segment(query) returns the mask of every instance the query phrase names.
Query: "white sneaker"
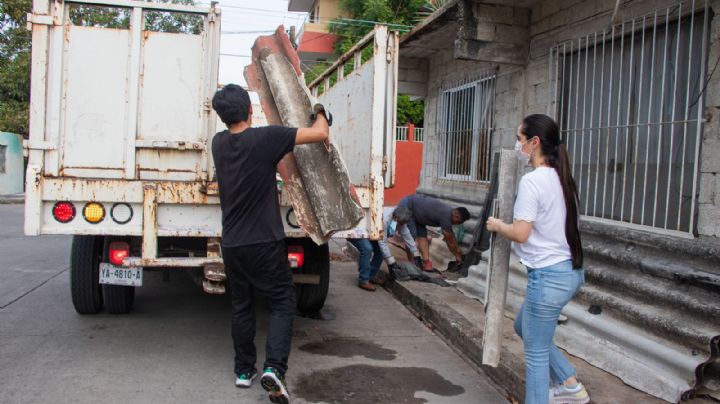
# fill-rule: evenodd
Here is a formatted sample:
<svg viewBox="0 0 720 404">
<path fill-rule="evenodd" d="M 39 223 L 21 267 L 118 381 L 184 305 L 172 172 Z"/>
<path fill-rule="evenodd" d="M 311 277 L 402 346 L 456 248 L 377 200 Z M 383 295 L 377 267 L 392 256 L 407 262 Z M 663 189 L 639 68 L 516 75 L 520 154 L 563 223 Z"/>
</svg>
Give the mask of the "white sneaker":
<svg viewBox="0 0 720 404">
<path fill-rule="evenodd" d="M 269 394 L 268 398 L 272 403 L 279 404 L 288 404 L 290 400 L 289 394 L 285 382 L 284 376 L 274 368 L 269 367 L 264 369 L 261 379 L 261 385 Z"/>
<path fill-rule="evenodd" d="M 252 371 L 243 373 L 236 375 L 235 386 L 241 388 L 247 388 L 251 387 L 253 380 L 258 376 L 257 370 L 253 369 Z"/>
<path fill-rule="evenodd" d="M 550 389 L 549 404 L 584 404 L 590 401 L 589 395 L 582 383 L 578 383 L 574 388 L 570 389 L 561 384 Z"/>
</svg>

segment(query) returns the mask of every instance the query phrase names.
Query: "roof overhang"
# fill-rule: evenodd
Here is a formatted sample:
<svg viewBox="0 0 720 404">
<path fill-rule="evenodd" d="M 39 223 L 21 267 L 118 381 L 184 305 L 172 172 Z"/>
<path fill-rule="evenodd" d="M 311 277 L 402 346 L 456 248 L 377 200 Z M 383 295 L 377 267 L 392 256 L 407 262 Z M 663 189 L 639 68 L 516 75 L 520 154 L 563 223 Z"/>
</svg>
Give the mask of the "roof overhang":
<svg viewBox="0 0 720 404">
<path fill-rule="evenodd" d="M 288 5 L 288 11 L 293 12 L 310 12 L 316 0 L 289 0 Z"/>
<path fill-rule="evenodd" d="M 454 57 L 458 59 L 518 65 L 526 64 L 529 36 L 529 21 L 530 9 L 539 0 L 490 1 L 450 0 L 441 8 L 421 22 L 400 39 L 401 57 L 431 59 L 441 52 L 452 48 Z M 494 28 L 496 24 L 504 26 L 503 35 L 497 35 Z"/>
</svg>

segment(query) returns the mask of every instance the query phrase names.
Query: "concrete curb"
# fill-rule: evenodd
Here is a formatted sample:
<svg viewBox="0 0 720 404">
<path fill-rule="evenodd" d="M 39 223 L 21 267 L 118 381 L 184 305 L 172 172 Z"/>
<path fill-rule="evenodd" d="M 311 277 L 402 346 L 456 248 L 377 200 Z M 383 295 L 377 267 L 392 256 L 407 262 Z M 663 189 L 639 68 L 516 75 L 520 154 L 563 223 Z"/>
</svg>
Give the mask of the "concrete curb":
<svg viewBox="0 0 720 404">
<path fill-rule="evenodd" d="M 463 353 L 472 364 L 480 369 L 492 379 L 504 391 L 511 402 L 521 402 L 524 395 L 525 386 L 524 379 L 524 360 L 505 350 L 501 353 L 501 360 L 498 368 L 482 365 L 482 349 L 483 331 L 481 327 L 474 325 L 471 321 L 451 307 L 440 301 L 431 300 L 432 295 L 423 293 L 415 288 L 421 284 L 411 282 L 401 282 L 389 281 L 385 286 L 399 301 L 413 312 L 419 318 L 433 328 L 435 332 L 439 334 L 455 349 Z M 504 330 L 512 330 L 512 324 L 505 318 Z"/>
</svg>

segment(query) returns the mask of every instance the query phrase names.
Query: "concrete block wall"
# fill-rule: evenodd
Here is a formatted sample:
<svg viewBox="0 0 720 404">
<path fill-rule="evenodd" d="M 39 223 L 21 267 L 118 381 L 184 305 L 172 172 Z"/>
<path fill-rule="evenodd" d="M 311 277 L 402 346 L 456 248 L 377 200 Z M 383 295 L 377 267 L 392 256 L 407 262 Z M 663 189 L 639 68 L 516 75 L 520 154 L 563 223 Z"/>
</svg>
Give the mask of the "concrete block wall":
<svg viewBox="0 0 720 404">
<path fill-rule="evenodd" d="M 477 62 L 454 59 L 451 47 L 449 45 L 448 50 L 441 52 L 429 61 L 429 68 L 424 125 L 425 129 L 424 137 L 423 164 L 419 189 L 437 195 L 451 194 L 456 198 L 467 200 L 479 200 L 481 192 L 487 189 L 487 185 L 478 183 L 460 182 L 443 180 L 439 178 L 439 156 L 440 144 L 436 129 L 437 129 L 438 102 L 441 88 L 446 87 L 452 83 L 460 82 L 472 77 L 477 77 L 486 71 L 496 68 L 491 64 L 485 64 Z"/>
<path fill-rule="evenodd" d="M 401 57 L 399 63 L 398 79 L 399 93 L 401 94 L 424 98 L 427 94 L 427 85 L 429 68 L 428 67 L 428 61 L 424 59 Z"/>
<path fill-rule="evenodd" d="M 554 45 L 598 32 L 610 26 L 610 21 L 615 3 L 613 0 L 546 0 L 535 4 L 530 13 L 530 43 L 524 109 L 526 114 L 539 113 L 554 115 L 554 111 L 548 109 L 551 99 L 549 76 L 549 49 Z M 705 93 L 706 121 L 701 151 L 700 172 L 698 186 L 697 230 L 700 236 L 720 237 L 720 74 L 716 74 L 709 82 Z M 621 6 L 618 15 L 618 21 L 626 20 L 677 4 L 677 0 L 637 0 Z M 714 16 L 710 22 L 710 38 L 707 61 L 706 75 L 720 56 L 720 2 L 712 1 L 710 5 Z"/>
</svg>

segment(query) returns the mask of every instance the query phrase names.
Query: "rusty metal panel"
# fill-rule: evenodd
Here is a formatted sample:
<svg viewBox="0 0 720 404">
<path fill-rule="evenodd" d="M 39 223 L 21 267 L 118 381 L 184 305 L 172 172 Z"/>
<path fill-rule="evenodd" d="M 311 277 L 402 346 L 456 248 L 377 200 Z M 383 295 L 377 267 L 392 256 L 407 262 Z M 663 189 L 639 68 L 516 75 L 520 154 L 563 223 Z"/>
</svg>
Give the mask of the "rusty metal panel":
<svg viewBox="0 0 720 404">
<path fill-rule="evenodd" d="M 142 233 L 143 211 L 142 204 L 130 204 L 133 211 L 132 217 L 128 223 L 123 224 L 119 224 L 113 221 L 110 215 L 110 210 L 113 204 L 105 201 L 100 201 L 105 208 L 106 212 L 105 218 L 101 222 L 93 225 L 82 218 L 82 211 L 85 204 L 90 201 L 96 201 L 91 199 L 66 199 L 75 205 L 77 213 L 75 218 L 70 223 L 61 223 L 54 219 L 52 215 L 52 211 L 55 201 L 42 202 L 41 230 L 42 234 L 72 234 L 95 235 L 121 235 L 140 236 Z"/>
<path fill-rule="evenodd" d="M 287 155 L 278 167 L 299 222 L 308 235 L 318 244 L 326 242 L 333 233 L 355 227 L 364 215 L 359 205 L 340 153 L 333 144 L 296 145 L 294 152 Z M 311 123 L 309 117 L 314 101 L 302 79 L 297 54 L 290 43 L 289 38 L 281 25 L 273 36 L 259 36 L 252 49 L 253 63 L 245 69 L 245 75 L 249 88 L 259 94 L 262 106 L 269 123 L 293 127 L 309 127 Z"/>
<path fill-rule="evenodd" d="M 373 113 L 378 107 L 383 109 L 382 100 L 376 100 L 373 96 L 375 71 L 372 63 L 365 63 L 356 71 L 337 83 L 327 91 L 318 97 L 318 101 L 324 105 L 332 112 L 334 119 L 334 125 L 332 129 L 332 143 L 339 149 L 345 160 L 352 183 L 357 186 L 363 185 L 368 186 L 371 180 L 371 160 L 375 158 L 382 160 L 382 153 L 373 156 L 371 148 L 374 141 L 382 142 L 382 138 L 378 139 L 368 139 L 374 134 L 372 125 L 373 121 Z"/>
<path fill-rule="evenodd" d="M 142 48 L 142 71 L 140 87 L 140 109 L 138 139 L 149 140 L 175 140 L 196 141 L 205 140 L 202 109 L 203 97 L 203 36 L 199 35 L 153 32 L 145 31 L 143 35 Z"/>
<path fill-rule="evenodd" d="M 207 140 L 215 131 L 215 116 L 208 103 L 217 86 L 220 19 L 220 10 L 161 3 L 117 0 L 71 0 L 66 3 L 119 7 L 129 10 L 130 22 L 127 29 L 74 26 L 69 20 L 69 9 L 63 1 L 34 0 L 33 13 L 27 19 L 33 31 L 33 45 L 29 151 L 25 232 L 29 235 L 50 234 L 141 234 L 144 227 L 150 233 L 149 242 L 157 235 L 155 219 L 157 204 L 208 204 L 219 211 L 217 193 L 208 195 L 207 174 L 211 166 L 207 154 Z M 137 215 L 122 228 L 107 219 L 95 225 L 84 222 L 79 212 L 73 223 L 61 224 L 51 216 L 52 204 L 59 200 L 73 201 L 80 210 L 87 201 L 101 202 L 108 208 L 115 202 L 129 202 Z M 146 9 L 203 15 L 204 23 L 203 34 L 195 35 L 150 32 L 144 30 L 143 15 Z M 151 206 L 143 207 L 146 185 L 155 188 Z M 148 223 L 143 223 L 143 216 L 152 216 Z"/>
<path fill-rule="evenodd" d="M 221 237 L 221 211 L 219 205 L 197 205 L 159 204 L 157 210 L 157 234 L 161 237 L 173 236 L 208 237 Z"/>
<path fill-rule="evenodd" d="M 65 61 L 63 87 L 64 106 L 62 115 L 61 138 L 62 154 L 61 174 L 68 169 L 72 170 L 69 175 L 84 176 L 86 170 L 97 171 L 102 170 L 104 178 L 122 178 L 125 169 L 126 131 L 127 108 L 126 101 L 128 66 L 130 30 L 67 26 L 65 33 Z"/>
</svg>

